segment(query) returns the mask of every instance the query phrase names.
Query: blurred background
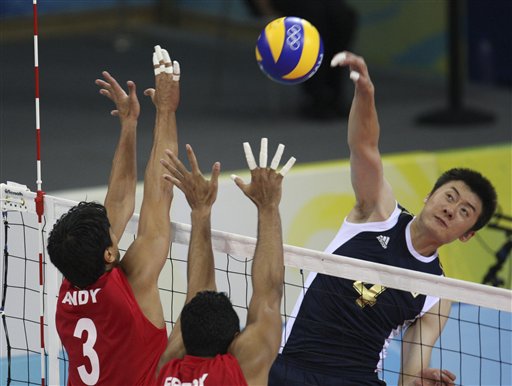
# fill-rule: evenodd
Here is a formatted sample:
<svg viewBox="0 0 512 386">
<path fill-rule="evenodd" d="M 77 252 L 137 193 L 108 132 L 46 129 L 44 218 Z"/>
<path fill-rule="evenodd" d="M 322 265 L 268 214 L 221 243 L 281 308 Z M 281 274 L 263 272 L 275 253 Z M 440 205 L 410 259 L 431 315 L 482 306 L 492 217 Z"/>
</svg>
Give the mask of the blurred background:
<svg viewBox="0 0 512 386">
<path fill-rule="evenodd" d="M 91 188 L 105 186 L 118 134 L 118 120 L 110 116 L 111 102 L 100 95 L 94 81 L 106 69 L 122 83 L 132 79 L 137 85 L 142 109 L 138 132 L 138 173 L 141 180 L 151 144 L 155 110 L 141 92 L 154 83 L 151 59 L 155 44 L 168 49 L 172 58 L 181 61 L 181 102 L 178 114 L 180 145 L 192 143 L 205 172 L 214 161 L 221 161 L 224 173 L 246 168 L 241 142 L 250 141 L 255 149 L 260 137 L 268 137 L 271 144 L 286 143 L 288 155 L 296 156 L 301 179 L 296 189 L 286 194 L 284 206 L 295 201 L 304 205 L 291 214 L 284 210 L 286 242 L 322 250 L 337 228 L 346 212 L 326 210 L 325 218 L 310 222 L 310 228 L 327 226 L 330 235 L 312 240 L 297 230 L 305 224 L 296 222 L 310 212 L 299 210 L 315 202 L 301 199 L 301 187 L 325 192 L 325 183 L 312 178 L 337 165 L 326 178 L 337 180 L 337 167 L 348 159 L 346 140 L 347 115 L 354 87 L 345 75 L 339 83 L 338 109 L 328 110 L 310 103 L 307 87 L 281 85 L 268 80 L 257 67 L 254 51 L 258 34 L 271 19 L 294 12 L 317 25 L 325 40 L 335 42 L 338 35 L 347 48 L 366 58 L 375 88 L 381 128 L 380 146 L 392 180 L 397 180 L 399 200 L 414 197 L 413 202 L 404 202 L 412 211 L 418 211 L 436 176 L 446 168 L 462 165 L 479 169 L 496 184 L 500 198 L 499 218 L 493 219 L 494 228 L 486 228 L 470 247 L 457 245 L 444 254 L 457 256 L 445 265 L 450 276 L 481 282 L 488 268 L 499 262 L 498 251 L 503 258 L 498 270 L 500 285 L 510 287 L 511 279 L 508 244 L 511 236 L 512 92 L 512 2 L 507 0 L 364 0 L 288 1 L 280 0 L 139 0 L 39 1 L 39 49 L 42 162 L 43 191 L 77 199 L 92 198 Z M 32 1 L 22 0 L 0 1 L 0 182 L 15 181 L 36 190 L 36 165 Z M 339 184 L 349 185 L 349 175 L 339 172 Z M 328 66 L 331 58 L 326 56 L 321 68 Z"/>
</svg>

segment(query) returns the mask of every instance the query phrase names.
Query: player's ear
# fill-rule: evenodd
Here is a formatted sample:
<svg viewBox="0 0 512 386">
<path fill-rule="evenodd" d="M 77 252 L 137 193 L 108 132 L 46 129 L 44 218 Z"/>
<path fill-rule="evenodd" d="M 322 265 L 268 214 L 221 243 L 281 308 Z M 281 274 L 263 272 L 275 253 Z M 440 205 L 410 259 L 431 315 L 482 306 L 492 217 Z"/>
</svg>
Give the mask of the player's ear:
<svg viewBox="0 0 512 386">
<path fill-rule="evenodd" d="M 430 197 L 430 192 L 424 199 L 424 203 L 426 203 Z"/>
<path fill-rule="evenodd" d="M 469 231 L 459 237 L 459 240 L 462 242 L 466 242 L 474 236 L 476 232 L 474 231 Z"/>
<path fill-rule="evenodd" d="M 104 260 L 106 264 L 111 264 L 116 261 L 116 256 L 113 250 L 112 251 L 112 247 L 109 247 L 105 249 L 104 254 Z"/>
</svg>

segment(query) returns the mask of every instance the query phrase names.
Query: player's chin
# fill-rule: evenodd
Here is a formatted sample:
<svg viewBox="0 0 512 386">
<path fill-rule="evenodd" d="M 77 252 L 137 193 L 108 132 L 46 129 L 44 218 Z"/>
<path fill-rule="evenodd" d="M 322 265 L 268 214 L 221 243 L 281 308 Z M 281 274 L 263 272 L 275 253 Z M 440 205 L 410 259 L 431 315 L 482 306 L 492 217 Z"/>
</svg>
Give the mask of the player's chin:
<svg viewBox="0 0 512 386">
<path fill-rule="evenodd" d="M 434 216 L 429 223 L 430 232 L 440 244 L 446 244 L 451 242 L 457 239 L 459 237 L 454 236 L 446 222 Z"/>
</svg>

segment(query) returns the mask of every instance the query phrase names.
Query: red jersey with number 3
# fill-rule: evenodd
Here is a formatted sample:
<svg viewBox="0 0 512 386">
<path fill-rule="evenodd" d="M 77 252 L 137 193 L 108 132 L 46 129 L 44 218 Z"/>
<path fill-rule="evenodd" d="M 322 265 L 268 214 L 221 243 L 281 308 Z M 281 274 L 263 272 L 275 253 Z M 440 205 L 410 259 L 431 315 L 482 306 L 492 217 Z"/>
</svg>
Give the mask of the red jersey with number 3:
<svg viewBox="0 0 512 386">
<path fill-rule="evenodd" d="M 232 354 L 224 354 L 218 355 L 213 358 L 205 358 L 187 355 L 182 359 L 174 359 L 166 363 L 159 372 L 157 386 L 174 386 L 183 385 L 206 386 L 248 386 L 237 359 Z"/>
<path fill-rule="evenodd" d="M 165 328 L 159 329 L 148 320 L 141 310 L 134 296 L 130 285 L 122 269 L 117 267 L 101 276 L 94 284 L 82 289 L 78 289 L 65 279 L 61 285 L 56 312 L 56 324 L 58 333 L 69 358 L 69 372 L 68 385 L 103 385 L 114 386 L 154 384 L 154 378 L 158 361 L 166 346 L 167 336 Z"/>
</svg>

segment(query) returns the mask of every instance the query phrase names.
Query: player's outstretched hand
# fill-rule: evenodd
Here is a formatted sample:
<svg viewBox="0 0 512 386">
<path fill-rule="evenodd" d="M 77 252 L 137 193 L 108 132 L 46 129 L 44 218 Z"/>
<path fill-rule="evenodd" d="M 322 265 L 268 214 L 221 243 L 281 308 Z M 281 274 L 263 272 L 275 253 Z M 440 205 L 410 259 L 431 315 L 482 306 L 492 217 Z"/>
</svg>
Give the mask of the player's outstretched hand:
<svg viewBox="0 0 512 386">
<path fill-rule="evenodd" d="M 447 370 L 443 369 L 444 370 L 433 368 L 428 368 L 421 371 L 419 375 L 420 378 L 416 379 L 413 386 L 455 386 L 456 375 Z"/>
<path fill-rule="evenodd" d="M 243 144 L 246 157 L 251 174 L 251 181 L 248 185 L 239 177 L 235 175 L 231 176 L 236 184 L 249 199 L 254 202 L 259 209 L 270 206 L 278 207 L 280 202 L 282 189 L 281 190 L 283 178 L 295 163 L 296 159 L 292 156 L 287 163 L 283 166 L 279 172 L 277 171 L 285 146 L 280 143 L 269 167 L 267 167 L 268 149 L 268 142 L 267 138 L 262 138 L 261 143 L 259 159 L 259 166 L 257 165 L 249 143 L 246 142 Z"/>
<path fill-rule="evenodd" d="M 211 179 L 207 180 L 201 173 L 195 154 L 191 146 L 187 144 L 186 147 L 187 156 L 191 167 L 191 171 L 189 171 L 170 149 L 166 149 L 166 159 L 161 159 L 161 163 L 167 170 L 170 174 L 164 174 L 163 178 L 171 182 L 183 192 L 192 210 L 201 209 L 211 209 L 217 197 L 218 185 L 218 177 L 220 173 L 220 162 L 213 163 Z"/>
<path fill-rule="evenodd" d="M 331 67 L 341 66 L 342 67 L 349 67 L 350 71 L 350 78 L 356 86 L 356 90 L 361 91 L 373 92 L 374 88 L 373 84 L 370 78 L 367 66 L 363 57 L 354 54 L 348 51 L 345 51 L 335 54 L 331 61 Z"/>
<path fill-rule="evenodd" d="M 181 73 L 180 63 L 176 60 L 172 61 L 167 50 L 163 49 L 158 45 L 157 45 L 153 54 L 153 65 L 155 76 L 155 88 L 149 88 L 144 91 L 144 95 L 150 97 L 157 110 L 164 111 L 176 112 L 179 104 L 180 96 L 180 89 L 179 84 Z"/>
<path fill-rule="evenodd" d="M 103 71 L 102 74 L 105 80 L 100 79 L 96 79 L 95 82 L 100 88 L 99 92 L 110 99 L 115 104 L 116 108 L 110 112 L 112 116 L 117 116 L 122 120 L 132 120 L 136 121 L 138 119 L 140 112 L 140 105 L 136 93 L 136 84 L 132 81 L 127 81 L 128 95 L 118 83 L 115 78 L 106 71 Z"/>
</svg>

